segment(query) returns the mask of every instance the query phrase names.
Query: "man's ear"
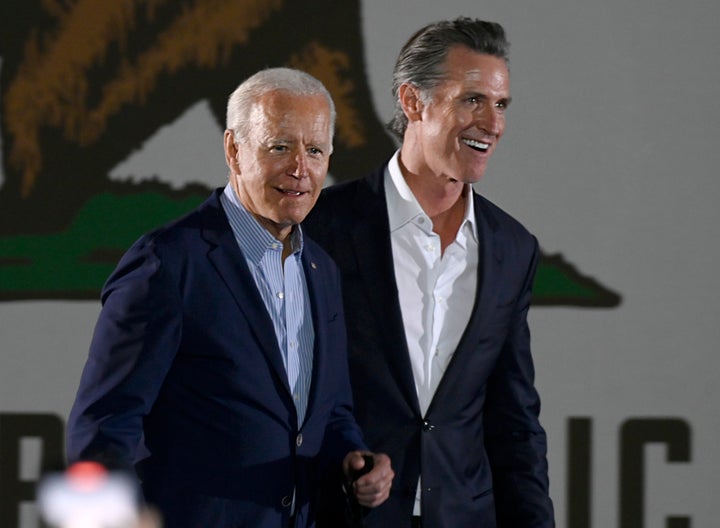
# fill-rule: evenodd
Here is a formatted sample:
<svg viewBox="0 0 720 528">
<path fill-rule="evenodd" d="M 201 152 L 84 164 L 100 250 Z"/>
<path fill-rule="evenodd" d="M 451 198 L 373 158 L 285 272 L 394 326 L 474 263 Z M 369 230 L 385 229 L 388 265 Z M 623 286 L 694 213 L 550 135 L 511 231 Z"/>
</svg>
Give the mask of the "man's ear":
<svg viewBox="0 0 720 528">
<path fill-rule="evenodd" d="M 416 87 L 409 83 L 404 83 L 399 87 L 398 94 L 399 102 L 409 122 L 418 121 L 421 117 L 422 111 L 424 107 L 419 91 Z"/>
<path fill-rule="evenodd" d="M 239 173 L 239 169 L 237 157 L 238 151 L 235 140 L 234 131 L 227 129 L 224 133 L 224 149 L 226 162 L 232 174 Z"/>
</svg>

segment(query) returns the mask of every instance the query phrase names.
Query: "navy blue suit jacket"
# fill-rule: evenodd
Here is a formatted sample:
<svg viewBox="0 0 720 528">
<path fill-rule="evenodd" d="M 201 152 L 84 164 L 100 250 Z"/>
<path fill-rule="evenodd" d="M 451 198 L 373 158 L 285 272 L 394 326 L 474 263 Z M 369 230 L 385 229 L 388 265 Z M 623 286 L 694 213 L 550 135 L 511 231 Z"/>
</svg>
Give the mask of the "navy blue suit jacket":
<svg viewBox="0 0 720 528">
<path fill-rule="evenodd" d="M 323 250 L 306 237 L 302 260 L 307 280 L 315 328 L 314 364 L 307 415 L 300 428 L 272 323 L 221 206 L 218 189 L 202 206 L 178 221 L 144 236 L 126 253 L 102 290 L 103 305 L 68 426 L 68 460 L 93 459 L 138 471 L 147 500 L 160 508 L 168 528 L 243 526 L 275 528 L 288 526 L 294 490 L 298 526 L 311 526 L 314 514 L 311 502 L 319 471 L 337 466 L 348 451 L 365 447 L 352 414 L 347 365 L 345 328 L 338 270 Z"/>
<path fill-rule="evenodd" d="M 535 387 L 527 318 L 532 284 L 539 257 L 538 242 L 519 223 L 478 194 L 473 195 L 480 250 L 477 292 L 466 292 L 476 298 L 470 320 L 425 416 L 420 411 L 405 337 L 394 269 L 383 179 L 385 165 L 366 178 L 327 188 L 304 224 L 308 233 L 333 257 L 341 270 L 348 332 L 350 371 L 356 416 L 370 448 L 390 455 L 396 475 L 389 500 L 368 514 L 365 526 L 409 528 L 419 476 L 422 470 L 423 528 L 494 527 L 521 528 L 554 526 L 552 503 L 549 499 L 545 433 L 538 420 L 540 404 Z"/>
</svg>

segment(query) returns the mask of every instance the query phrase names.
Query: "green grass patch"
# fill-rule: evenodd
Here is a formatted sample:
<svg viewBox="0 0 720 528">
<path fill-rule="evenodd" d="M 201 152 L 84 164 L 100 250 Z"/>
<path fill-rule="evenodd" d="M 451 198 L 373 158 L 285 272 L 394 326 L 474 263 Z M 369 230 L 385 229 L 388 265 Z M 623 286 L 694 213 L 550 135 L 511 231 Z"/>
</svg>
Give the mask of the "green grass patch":
<svg viewBox="0 0 720 528">
<path fill-rule="evenodd" d="M 66 231 L 52 234 L 0 237 L 0 300 L 41 299 L 97 299 L 102 285 L 114 268 L 123 252 L 142 234 L 190 211 L 202 202 L 207 196 L 196 195 L 177 200 L 155 192 L 143 192 L 124 196 L 103 192 L 87 202 Z M 620 300 L 619 296 L 580 273 L 559 255 L 542 257 L 536 276 L 533 303 L 541 305 L 616 306 Z"/>
<path fill-rule="evenodd" d="M 95 196 L 79 211 L 69 228 L 65 232 L 42 235 L 20 235 L 0 238 L 0 299 L 45 298 L 96 298 L 102 285 L 115 266 L 122 253 L 142 234 L 191 210 L 204 200 L 205 196 L 194 196 L 175 200 L 156 193 L 147 193 L 120 196 L 104 192 Z"/>
</svg>

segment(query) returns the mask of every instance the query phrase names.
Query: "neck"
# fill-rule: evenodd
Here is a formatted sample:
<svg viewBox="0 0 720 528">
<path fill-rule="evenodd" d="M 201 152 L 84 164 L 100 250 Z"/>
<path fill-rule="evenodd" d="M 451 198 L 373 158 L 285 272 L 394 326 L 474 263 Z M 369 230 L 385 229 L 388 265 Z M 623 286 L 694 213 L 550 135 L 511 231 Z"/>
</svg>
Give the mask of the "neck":
<svg viewBox="0 0 720 528">
<path fill-rule="evenodd" d="M 422 209 L 431 219 L 433 223 L 433 231 L 440 236 L 443 254 L 446 247 L 454 241 L 464 218 L 465 212 L 466 197 L 469 190 L 468 186 L 458 181 L 446 179 L 427 172 L 411 170 L 399 159 L 402 174 Z"/>
<path fill-rule="evenodd" d="M 286 236 L 282 241 L 283 244 L 282 259 L 283 264 L 287 258 L 291 255 L 293 250 L 292 243 L 292 236 Z"/>
</svg>

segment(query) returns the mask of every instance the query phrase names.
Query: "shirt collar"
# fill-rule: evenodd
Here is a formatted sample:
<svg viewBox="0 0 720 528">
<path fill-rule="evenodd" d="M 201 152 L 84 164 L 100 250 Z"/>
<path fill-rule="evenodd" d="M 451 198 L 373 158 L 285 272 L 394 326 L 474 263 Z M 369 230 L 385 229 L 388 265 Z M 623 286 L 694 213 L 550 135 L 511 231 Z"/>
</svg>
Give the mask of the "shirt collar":
<svg viewBox="0 0 720 528">
<path fill-rule="evenodd" d="M 417 218 L 422 216 L 426 216 L 403 176 L 399 164 L 399 151 L 398 149 L 388 163 L 384 183 L 387 203 L 390 231 L 395 231 Z"/>
<path fill-rule="evenodd" d="M 433 223 L 425 213 L 409 187 L 400 169 L 399 160 L 400 151 L 398 149 L 387 164 L 384 181 L 388 212 L 390 231 L 395 231 L 420 217 L 427 218 L 429 226 Z M 467 184 L 463 191 L 466 195 L 464 219 L 460 229 L 458 238 L 468 227 L 474 239 L 478 241 L 476 218 L 474 212 L 474 198 L 471 185 Z"/>
<path fill-rule="evenodd" d="M 247 259 L 258 265 L 267 251 L 282 251 L 283 243 L 271 235 L 240 202 L 230 183 L 228 182 L 221 197 L 222 204 L 234 235 Z M 289 236 L 293 255 L 300 256 L 304 245 L 302 229 L 298 224 L 292 230 Z"/>
</svg>

